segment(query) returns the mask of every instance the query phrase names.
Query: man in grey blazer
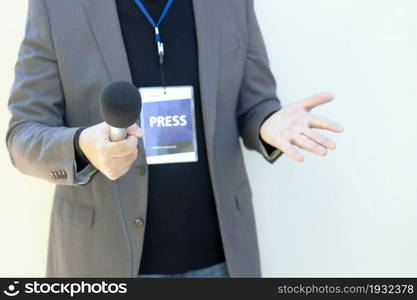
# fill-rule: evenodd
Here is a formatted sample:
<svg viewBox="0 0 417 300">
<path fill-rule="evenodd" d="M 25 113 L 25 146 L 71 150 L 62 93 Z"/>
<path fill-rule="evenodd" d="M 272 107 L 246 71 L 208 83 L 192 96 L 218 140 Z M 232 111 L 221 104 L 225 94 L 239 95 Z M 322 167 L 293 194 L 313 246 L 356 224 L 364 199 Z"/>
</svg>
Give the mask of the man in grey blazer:
<svg viewBox="0 0 417 300">
<path fill-rule="evenodd" d="M 12 116 L 7 136 L 7 144 L 13 164 L 23 173 L 50 181 L 56 185 L 50 229 L 47 275 L 53 277 L 136 277 L 140 268 L 147 220 L 149 168 L 142 139 L 144 132 L 137 124 L 129 128 L 129 136 L 125 141 L 111 142 L 108 137 L 109 129 L 99 114 L 98 102 L 103 89 L 113 81 L 133 81 L 132 61 L 128 59 L 126 38 L 122 33 L 116 0 L 30 0 L 26 32 L 20 51 L 9 106 Z M 260 152 L 271 164 L 283 153 L 298 161 L 303 161 L 303 156 L 297 151 L 296 147 L 324 156 L 336 144 L 313 128 L 342 132 L 342 126 L 327 119 L 310 114 L 311 108 L 334 100 L 333 94 L 321 93 L 282 108 L 276 94 L 275 82 L 270 70 L 264 45 L 254 12 L 253 0 L 187 0 L 193 8 L 198 51 L 199 87 L 198 91 L 201 95 L 202 126 L 209 170 L 208 178 L 211 182 L 227 272 L 229 277 L 260 277 L 261 273 L 258 245 L 251 194 L 239 141 L 241 136 L 246 148 Z M 76 157 L 79 150 L 86 160 L 88 165 L 81 170 Z"/>
</svg>

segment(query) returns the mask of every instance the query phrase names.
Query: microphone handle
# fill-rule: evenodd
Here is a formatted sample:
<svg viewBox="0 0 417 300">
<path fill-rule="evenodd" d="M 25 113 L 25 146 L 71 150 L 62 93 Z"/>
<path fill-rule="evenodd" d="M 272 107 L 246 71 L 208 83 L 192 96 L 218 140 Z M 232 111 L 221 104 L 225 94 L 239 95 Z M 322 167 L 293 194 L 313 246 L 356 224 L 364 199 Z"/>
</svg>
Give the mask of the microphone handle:
<svg viewBox="0 0 417 300">
<path fill-rule="evenodd" d="M 110 139 L 112 142 L 116 142 L 120 141 L 124 139 L 126 139 L 127 135 L 127 128 L 120 128 L 110 127 Z"/>
</svg>

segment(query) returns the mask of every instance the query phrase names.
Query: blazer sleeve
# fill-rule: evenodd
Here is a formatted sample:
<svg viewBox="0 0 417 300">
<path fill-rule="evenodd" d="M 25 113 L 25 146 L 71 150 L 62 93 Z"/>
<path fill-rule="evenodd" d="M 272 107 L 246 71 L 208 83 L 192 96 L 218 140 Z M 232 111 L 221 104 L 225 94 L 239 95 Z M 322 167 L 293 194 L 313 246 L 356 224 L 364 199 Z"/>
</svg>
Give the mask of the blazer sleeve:
<svg viewBox="0 0 417 300">
<path fill-rule="evenodd" d="M 277 111 L 282 107 L 276 93 L 276 83 L 270 68 L 265 46 L 255 13 L 253 0 L 247 0 L 247 26 L 248 28 L 247 49 L 244 75 L 240 91 L 237 114 L 239 130 L 245 146 L 249 149 L 257 151 L 262 154 L 265 159 L 271 163 L 275 162 L 282 153 L 281 151 L 263 142 L 260 136 L 260 129 L 262 124 L 268 116 Z"/>
<path fill-rule="evenodd" d="M 30 0 L 29 4 L 25 35 L 20 48 L 17 62 L 15 68 L 15 79 L 11 92 L 8 105 L 11 116 L 6 137 L 6 142 L 13 165 L 24 174 L 47 180 L 56 184 L 69 185 L 78 185 L 76 170 L 74 143 L 74 137 L 79 128 L 68 128 L 65 123 L 65 101 L 62 88 L 50 30 L 47 9 L 43 0 Z M 94 168 L 90 166 L 90 174 L 79 174 L 85 184 L 91 175 Z"/>
</svg>

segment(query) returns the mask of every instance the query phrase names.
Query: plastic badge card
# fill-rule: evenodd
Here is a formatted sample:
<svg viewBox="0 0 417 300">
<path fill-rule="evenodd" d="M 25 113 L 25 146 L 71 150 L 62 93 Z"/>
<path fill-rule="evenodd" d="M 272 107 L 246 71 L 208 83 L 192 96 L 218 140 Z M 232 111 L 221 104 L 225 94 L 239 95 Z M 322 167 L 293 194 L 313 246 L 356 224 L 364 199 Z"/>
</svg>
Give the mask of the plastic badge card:
<svg viewBox="0 0 417 300">
<path fill-rule="evenodd" d="M 177 86 L 173 87 L 155 87 L 139 88 L 142 100 L 141 125 L 145 133 L 144 139 L 144 143 L 148 164 L 184 163 L 189 162 L 193 162 L 198 161 L 195 123 L 194 106 L 194 95 L 192 86 Z"/>
</svg>

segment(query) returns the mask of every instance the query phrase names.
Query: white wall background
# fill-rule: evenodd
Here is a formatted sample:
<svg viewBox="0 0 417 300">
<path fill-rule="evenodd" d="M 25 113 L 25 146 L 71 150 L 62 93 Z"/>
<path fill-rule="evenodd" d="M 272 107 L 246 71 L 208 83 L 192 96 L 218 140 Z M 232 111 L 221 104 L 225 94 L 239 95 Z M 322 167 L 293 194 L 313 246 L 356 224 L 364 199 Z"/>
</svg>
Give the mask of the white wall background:
<svg viewBox="0 0 417 300">
<path fill-rule="evenodd" d="M 321 90 L 332 90 L 337 96 L 337 101 L 315 111 L 341 122 L 345 128 L 344 135 L 333 135 L 339 148 L 325 159 L 308 156 L 305 163 L 298 164 L 284 158 L 271 167 L 262 163 L 259 157 L 251 153 L 246 156 L 254 191 L 265 276 L 417 276 L 417 123 L 415 114 L 417 110 L 417 0 L 284 0 L 278 1 L 256 0 L 258 16 L 267 44 L 273 69 L 279 84 L 278 94 L 286 104 Z"/>
<path fill-rule="evenodd" d="M 261 249 L 264 276 L 417 276 L 417 141 L 415 113 L 417 109 L 417 1 L 411 0 L 255 0 L 259 21 L 268 47 L 272 68 L 278 80 L 278 93 L 284 105 L 319 91 L 333 91 L 337 96 L 337 101 L 315 111 L 340 122 L 346 128 L 343 135 L 330 134 L 338 144 L 338 149 L 325 159 L 307 155 L 306 163 L 298 164 L 284 157 L 271 167 L 255 153 L 245 153 L 253 190 Z M 44 276 L 49 216 L 53 186 L 38 180 L 20 175 L 9 163 L 3 137 L 0 147 L 0 276 Z M 0 136 L 4 137 L 9 116 L 5 107 L 13 76 L 13 68 L 24 27 L 26 12 L 26 0 L 0 2 L 0 80 Z"/>
</svg>

